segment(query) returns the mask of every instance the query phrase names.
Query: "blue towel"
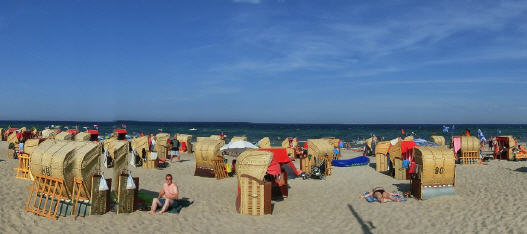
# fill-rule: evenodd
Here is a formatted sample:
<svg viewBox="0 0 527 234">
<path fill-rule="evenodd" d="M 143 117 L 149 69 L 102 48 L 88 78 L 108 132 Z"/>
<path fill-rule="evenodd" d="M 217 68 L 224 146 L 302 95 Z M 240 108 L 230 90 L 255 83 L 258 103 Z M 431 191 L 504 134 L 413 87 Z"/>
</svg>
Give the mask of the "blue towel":
<svg viewBox="0 0 527 234">
<path fill-rule="evenodd" d="M 402 163 L 402 168 L 409 168 L 410 162 L 409 160 L 403 160 Z"/>
<path fill-rule="evenodd" d="M 378 202 L 378 201 L 375 197 L 371 196 L 367 197 L 364 199 L 368 202 Z M 405 197 L 401 195 L 394 195 L 394 198 L 397 199 L 401 198 L 401 201 L 405 201 L 407 200 L 406 197 Z M 370 192 L 366 192 L 363 194 L 364 196 L 368 194 Z M 392 200 L 387 200 L 390 201 Z"/>
</svg>

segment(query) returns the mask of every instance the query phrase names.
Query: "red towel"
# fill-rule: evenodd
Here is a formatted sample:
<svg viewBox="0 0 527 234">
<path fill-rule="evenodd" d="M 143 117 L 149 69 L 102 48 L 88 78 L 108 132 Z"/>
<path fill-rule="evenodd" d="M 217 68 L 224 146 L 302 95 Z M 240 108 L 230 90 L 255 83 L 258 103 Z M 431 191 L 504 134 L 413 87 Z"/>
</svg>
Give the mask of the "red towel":
<svg viewBox="0 0 527 234">
<path fill-rule="evenodd" d="M 181 144 L 181 146 L 180 151 L 183 152 L 187 151 L 187 149 L 186 142 L 182 141 Z"/>
<path fill-rule="evenodd" d="M 281 173 L 281 169 L 280 164 L 276 161 L 274 160 L 274 156 L 273 159 L 267 170 L 267 173 L 271 175 L 279 175 Z"/>
<path fill-rule="evenodd" d="M 284 148 L 262 148 L 257 150 L 262 151 L 268 151 L 273 153 L 273 161 L 275 161 L 278 163 L 288 163 L 290 160 L 289 156 L 288 158 L 287 150 Z"/>
<path fill-rule="evenodd" d="M 408 168 L 408 173 L 411 174 L 415 173 L 416 162 L 415 164 L 415 162 L 411 162 L 410 165 L 409 170 Z"/>
<path fill-rule="evenodd" d="M 273 153 L 273 157 L 271 162 L 267 170 L 267 173 L 273 175 L 279 175 L 281 172 L 281 168 L 280 164 L 290 162 L 290 158 L 288 157 L 287 152 L 285 148 L 278 148 L 274 149 L 266 148 L 268 149 L 262 148 L 264 149 L 259 149 L 259 151 L 268 151 Z"/>
</svg>

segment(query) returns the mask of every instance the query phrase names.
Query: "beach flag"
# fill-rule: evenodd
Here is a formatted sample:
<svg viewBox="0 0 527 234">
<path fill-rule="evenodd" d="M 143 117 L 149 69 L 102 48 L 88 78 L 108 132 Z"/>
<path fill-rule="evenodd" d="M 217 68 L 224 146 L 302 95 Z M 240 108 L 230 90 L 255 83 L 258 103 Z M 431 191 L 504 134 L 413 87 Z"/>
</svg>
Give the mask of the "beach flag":
<svg viewBox="0 0 527 234">
<path fill-rule="evenodd" d="M 443 126 L 443 131 L 444 133 L 448 133 L 449 131 L 449 127 L 444 125 Z"/>
</svg>

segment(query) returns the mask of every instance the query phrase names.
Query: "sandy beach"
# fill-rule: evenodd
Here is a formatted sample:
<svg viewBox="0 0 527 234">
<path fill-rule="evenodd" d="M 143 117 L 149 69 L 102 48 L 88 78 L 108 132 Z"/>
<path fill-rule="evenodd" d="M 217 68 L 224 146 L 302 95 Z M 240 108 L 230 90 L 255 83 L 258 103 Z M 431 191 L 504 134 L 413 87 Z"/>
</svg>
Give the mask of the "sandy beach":
<svg viewBox="0 0 527 234">
<path fill-rule="evenodd" d="M 180 196 L 195 202 L 178 213 L 152 216 L 142 211 L 117 215 L 113 212 L 80 218 L 75 221 L 70 217 L 60 217 L 56 222 L 24 211 L 24 207 L 28 193 L 26 187 L 30 185 L 30 181 L 15 179 L 16 160 L 5 158 L 6 144 L 1 141 L 0 150 L 0 199 L 0 233 L 151 233 L 155 232 L 172 233 L 347 233 L 526 233 L 527 229 L 524 224 L 527 219 L 527 208 L 524 204 L 524 198 L 527 191 L 527 162 L 492 161 L 480 166 L 457 166 L 455 195 L 439 197 L 421 201 L 411 198 L 405 202 L 397 203 L 393 202 L 382 204 L 365 202 L 359 195 L 375 186 L 382 186 L 389 191 L 409 191 L 409 182 L 396 180 L 386 175 L 376 172 L 373 165 L 333 169 L 333 175 L 324 180 L 314 180 L 290 179 L 289 197 L 283 201 L 273 202 L 274 207 L 272 215 L 254 217 L 237 213 L 234 206 L 237 179 L 233 177 L 221 180 L 193 176 L 194 158 L 192 154 L 182 154 L 183 163 L 171 163 L 166 169 L 154 169 L 132 168 L 132 175 L 140 178 L 140 189 L 155 192 L 160 190 L 165 174 L 172 173 L 180 191 Z M 356 156 L 358 152 L 344 151 L 344 158 Z M 107 175 L 111 174 L 109 169 L 105 169 Z"/>
</svg>

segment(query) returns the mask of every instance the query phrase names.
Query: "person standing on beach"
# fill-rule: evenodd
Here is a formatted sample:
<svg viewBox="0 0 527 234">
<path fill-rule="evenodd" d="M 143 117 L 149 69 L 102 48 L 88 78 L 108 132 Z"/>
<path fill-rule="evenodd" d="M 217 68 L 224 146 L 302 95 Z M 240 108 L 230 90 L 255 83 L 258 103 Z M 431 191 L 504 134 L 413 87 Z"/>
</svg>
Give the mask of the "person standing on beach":
<svg viewBox="0 0 527 234">
<path fill-rule="evenodd" d="M 174 136 L 174 139 L 172 141 L 172 146 L 171 150 L 174 154 L 172 158 L 171 157 L 171 162 L 173 161 L 173 157 L 176 156 L 177 156 L 178 163 L 179 162 L 181 162 L 179 151 L 179 146 L 180 144 L 178 140 L 177 141 L 177 136 Z"/>
<path fill-rule="evenodd" d="M 179 192 L 178 194 L 178 189 L 177 185 L 173 183 L 171 174 L 167 174 L 165 177 L 165 182 L 163 185 L 163 187 L 159 193 L 158 197 L 153 199 L 150 214 L 155 214 L 156 209 L 160 206 L 162 207 L 160 211 L 157 214 L 161 214 L 167 211 L 170 207 L 174 206 L 178 198 Z"/>
<path fill-rule="evenodd" d="M 155 146 L 156 143 L 155 138 L 153 134 L 150 134 L 150 152 L 154 152 Z"/>
</svg>

